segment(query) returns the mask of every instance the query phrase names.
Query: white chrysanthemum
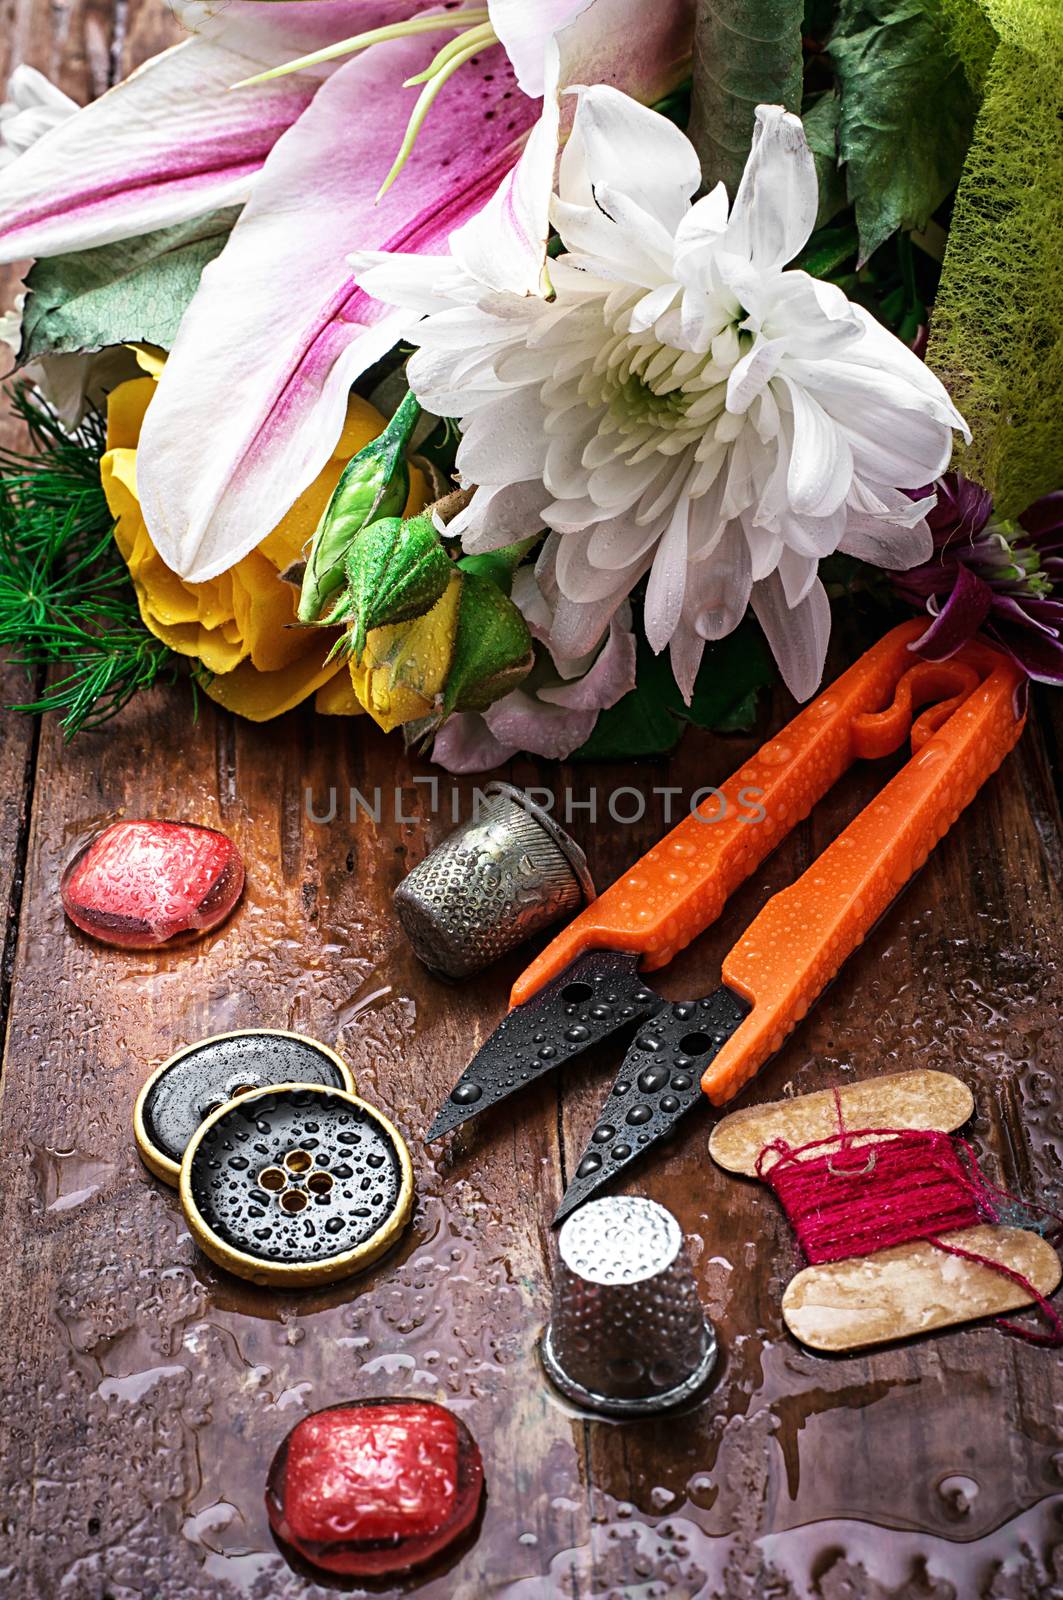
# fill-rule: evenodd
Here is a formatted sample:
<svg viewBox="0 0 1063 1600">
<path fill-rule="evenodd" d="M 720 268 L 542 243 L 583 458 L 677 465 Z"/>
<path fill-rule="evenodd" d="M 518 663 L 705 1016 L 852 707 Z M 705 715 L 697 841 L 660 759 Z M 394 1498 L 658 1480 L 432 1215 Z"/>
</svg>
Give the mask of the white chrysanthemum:
<svg viewBox="0 0 1063 1600">
<path fill-rule="evenodd" d="M 490 289 L 476 269 L 490 243 L 476 221 L 452 237 L 450 260 L 368 254 L 354 259 L 369 293 L 423 314 L 408 335 L 419 347 L 409 362 L 409 382 L 428 409 L 461 418 L 460 474 L 478 489 L 459 525 L 467 551 L 507 545 L 543 523 L 552 530 L 538 567 L 544 591 L 555 598 L 552 645 L 568 656 L 593 646 L 620 602 L 647 572 L 644 631 L 657 652 L 670 644 L 677 680 L 689 695 L 705 643 L 733 630 L 751 602 L 794 694 L 806 698 L 820 681 L 830 612 L 817 573 L 818 560 L 838 549 L 898 570 L 927 558 L 932 540 L 922 517 L 932 501 L 914 502 L 902 491 L 930 483 L 948 465 L 954 428 L 966 428 L 941 384 L 914 354 L 835 287 L 786 268 L 812 232 L 818 203 L 814 163 L 799 119 L 776 107 L 758 107 L 753 148 L 732 207 L 722 186 L 692 205 L 701 177 L 693 146 L 673 124 L 610 87 L 582 89 L 550 215 L 567 252 L 550 264 L 551 298 L 523 297 Z"/>
</svg>

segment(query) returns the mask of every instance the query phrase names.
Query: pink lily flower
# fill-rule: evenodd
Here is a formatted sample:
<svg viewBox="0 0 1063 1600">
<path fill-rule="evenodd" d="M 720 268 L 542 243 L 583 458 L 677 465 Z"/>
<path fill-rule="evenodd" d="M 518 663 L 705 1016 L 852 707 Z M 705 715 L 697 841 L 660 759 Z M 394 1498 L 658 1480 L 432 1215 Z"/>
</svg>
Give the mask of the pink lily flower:
<svg viewBox="0 0 1063 1600">
<path fill-rule="evenodd" d="M 681 78 L 690 49 L 692 0 L 488 0 L 477 49 L 443 88 L 398 179 L 377 204 L 377 194 L 404 135 L 413 101 L 403 83 L 432 67 L 442 36 L 423 0 L 236 0 L 215 9 L 208 0 L 183 0 L 179 11 L 196 36 L 149 62 L 129 79 L 46 135 L 0 173 L 0 261 L 65 253 L 139 234 L 236 202 L 244 208 L 224 250 L 208 268 L 179 330 L 142 435 L 137 475 L 149 531 L 165 562 L 189 581 L 205 581 L 230 567 L 261 540 L 264 514 L 277 521 L 318 474 L 339 436 L 351 383 L 394 344 L 401 316 L 360 291 L 347 259 L 353 249 L 462 254 L 462 226 L 490 202 L 494 228 L 489 269 L 501 290 L 538 293 L 547 237 L 549 200 L 560 130 L 559 85 L 611 81 L 646 102 L 659 98 Z M 298 72 L 231 88 L 303 54 L 325 50 L 353 35 L 406 23 L 416 29 Z M 465 24 L 437 9 L 441 25 L 455 32 Z M 465 248 L 482 250 L 483 231 L 472 230 Z"/>
</svg>

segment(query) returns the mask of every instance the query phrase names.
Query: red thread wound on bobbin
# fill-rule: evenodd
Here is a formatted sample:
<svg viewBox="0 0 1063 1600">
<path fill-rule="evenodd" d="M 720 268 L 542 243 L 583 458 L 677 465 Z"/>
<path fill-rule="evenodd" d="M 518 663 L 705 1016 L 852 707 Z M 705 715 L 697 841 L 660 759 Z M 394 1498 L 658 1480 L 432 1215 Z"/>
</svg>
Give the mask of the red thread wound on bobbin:
<svg viewBox="0 0 1063 1600">
<path fill-rule="evenodd" d="M 1043 1314 L 1050 1331 L 1041 1335 L 998 1317 L 998 1325 L 1031 1343 L 1063 1347 L 1063 1322 L 1055 1309 L 1024 1275 L 1000 1262 L 941 1239 L 939 1234 L 1002 1221 L 995 1194 L 1018 1206 L 1025 1203 L 987 1183 L 978 1168 L 975 1152 L 967 1142 L 937 1130 L 845 1129 L 840 1096 L 834 1091 L 840 1133 L 793 1148 L 778 1140 L 761 1150 L 756 1175 L 776 1193 L 809 1263 L 815 1265 L 869 1255 L 920 1239 L 951 1255 L 982 1265 L 1018 1284 Z M 1043 1207 L 1034 1205 L 1027 1209 L 1063 1220 Z"/>
</svg>

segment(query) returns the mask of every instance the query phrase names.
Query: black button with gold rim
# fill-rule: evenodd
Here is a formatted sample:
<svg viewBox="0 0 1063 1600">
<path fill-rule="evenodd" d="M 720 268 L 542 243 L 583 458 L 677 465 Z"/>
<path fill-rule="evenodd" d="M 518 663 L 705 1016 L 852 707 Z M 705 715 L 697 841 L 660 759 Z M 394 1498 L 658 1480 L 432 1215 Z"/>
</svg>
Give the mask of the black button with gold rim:
<svg viewBox="0 0 1063 1600">
<path fill-rule="evenodd" d="M 196 1132 L 181 1167 L 181 1202 L 192 1233 L 209 1257 L 229 1270 L 260 1283 L 303 1285 L 332 1281 L 368 1266 L 399 1237 L 412 1208 L 412 1169 L 404 1141 L 383 1114 L 354 1095 L 321 1087 L 298 1084 L 244 1095 L 218 1111 Z"/>
<path fill-rule="evenodd" d="M 287 1031 L 260 1029 L 240 1031 L 205 1039 L 182 1048 L 151 1076 L 138 1097 L 134 1120 L 138 1149 L 149 1168 L 165 1181 L 177 1185 L 180 1162 L 189 1143 L 202 1123 L 225 1103 L 254 1089 L 289 1083 L 317 1084 L 353 1093 L 354 1083 L 350 1070 L 337 1054 L 315 1041 Z"/>
</svg>

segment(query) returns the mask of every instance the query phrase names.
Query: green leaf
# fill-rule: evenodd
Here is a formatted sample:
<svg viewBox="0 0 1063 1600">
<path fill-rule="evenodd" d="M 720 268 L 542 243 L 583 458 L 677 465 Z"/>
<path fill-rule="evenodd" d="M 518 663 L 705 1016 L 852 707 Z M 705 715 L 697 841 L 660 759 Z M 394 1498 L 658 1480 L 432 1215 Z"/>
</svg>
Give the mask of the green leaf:
<svg viewBox="0 0 1063 1600">
<path fill-rule="evenodd" d="M 688 133 L 700 159 L 704 184 L 709 189 L 722 179 L 730 197 L 734 197 L 751 145 L 755 107 L 761 103 L 780 104 L 794 112 L 800 112 L 802 92 L 802 43 L 803 0 L 698 0 L 696 9 L 691 112 Z"/>
<path fill-rule="evenodd" d="M 685 131 L 689 122 L 691 101 L 691 84 L 688 79 L 654 104 L 652 109 Z"/>
<path fill-rule="evenodd" d="M 535 662 L 531 636 L 521 612 L 488 576 L 464 571 L 452 661 L 444 693 L 443 709 L 446 714 L 459 710 L 482 711 L 525 678 Z"/>
<path fill-rule="evenodd" d="M 198 285 L 203 268 L 219 254 L 240 211 L 235 206 L 163 230 L 59 257 L 38 260 L 27 275 L 20 364 L 48 354 L 88 351 L 135 341 L 170 349 L 181 318 Z"/>
<path fill-rule="evenodd" d="M 858 247 L 858 237 L 856 227 L 849 222 L 838 226 L 819 228 L 810 238 L 804 250 L 794 261 L 793 266 L 802 270 L 817 278 L 831 278 L 845 262 L 855 259 Z"/>
<path fill-rule="evenodd" d="M 719 732 L 732 732 L 749 728 L 755 717 L 758 692 L 774 680 L 775 672 L 761 632 L 749 620 L 725 639 L 707 646 L 689 707 L 685 705 L 665 653 L 655 656 L 639 635 L 636 688 L 610 709 L 602 712 L 590 737 L 572 759 L 625 759 L 666 754 L 677 745 L 687 723 Z"/>
<path fill-rule="evenodd" d="M 590 738 L 573 753 L 572 760 L 624 759 L 668 754 L 679 742 L 685 728 L 674 706 L 681 699 L 665 655 L 654 655 L 640 633 L 638 639 L 637 686 L 612 707 L 601 712 Z"/>
<path fill-rule="evenodd" d="M 828 46 L 837 74 L 841 100 L 838 133 L 840 154 L 845 163 L 849 198 L 855 205 L 861 245 L 861 265 L 896 229 L 921 230 L 957 183 L 973 131 L 978 102 L 952 42 L 943 0 L 841 0 L 837 24 Z"/>
<path fill-rule="evenodd" d="M 840 101 L 836 93 L 829 91 L 820 94 L 806 104 L 802 112 L 802 121 L 815 164 L 820 199 L 816 226 L 821 228 L 847 206 L 845 179 L 839 162 L 837 133 L 840 110 Z"/>
<path fill-rule="evenodd" d="M 747 621 L 733 633 L 714 645 L 708 645 L 698 674 L 690 707 L 681 709 L 680 714 L 700 728 L 721 732 L 741 731 L 750 728 L 755 718 L 758 692 L 776 681 L 777 672 L 761 631 L 752 621 Z"/>
</svg>

